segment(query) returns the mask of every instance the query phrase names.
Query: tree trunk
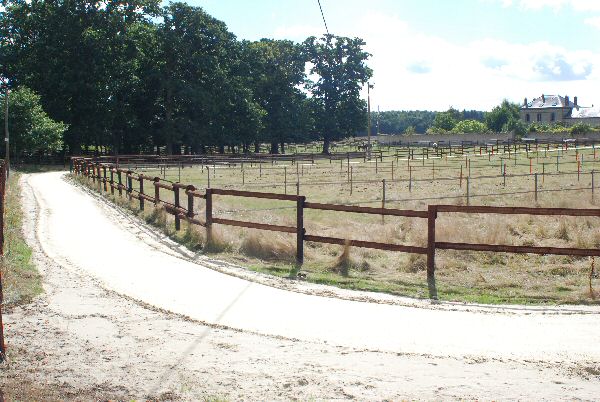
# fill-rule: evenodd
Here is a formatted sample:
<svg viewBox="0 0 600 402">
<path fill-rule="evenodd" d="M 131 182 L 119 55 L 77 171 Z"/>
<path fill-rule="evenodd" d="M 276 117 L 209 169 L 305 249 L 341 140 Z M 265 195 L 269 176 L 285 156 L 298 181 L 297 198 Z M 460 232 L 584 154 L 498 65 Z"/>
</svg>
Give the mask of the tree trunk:
<svg viewBox="0 0 600 402">
<path fill-rule="evenodd" d="M 220 154 L 224 154 L 225 153 L 225 149 L 224 145 L 219 145 L 219 152 Z"/>
<path fill-rule="evenodd" d="M 280 147 L 281 145 L 281 153 L 284 154 L 285 154 L 285 146 L 284 142 L 281 142 Z"/>
<path fill-rule="evenodd" d="M 270 150 L 270 154 L 278 154 L 279 152 L 279 147 L 277 142 L 272 142 L 271 145 Z"/>
<path fill-rule="evenodd" d="M 257 140 L 254 144 L 254 153 L 258 154 L 259 152 L 260 154 L 260 145 L 258 141 Z"/>
<path fill-rule="evenodd" d="M 325 154 L 330 154 L 330 140 L 326 138 L 326 139 L 323 140 L 323 149 L 322 153 Z"/>
</svg>

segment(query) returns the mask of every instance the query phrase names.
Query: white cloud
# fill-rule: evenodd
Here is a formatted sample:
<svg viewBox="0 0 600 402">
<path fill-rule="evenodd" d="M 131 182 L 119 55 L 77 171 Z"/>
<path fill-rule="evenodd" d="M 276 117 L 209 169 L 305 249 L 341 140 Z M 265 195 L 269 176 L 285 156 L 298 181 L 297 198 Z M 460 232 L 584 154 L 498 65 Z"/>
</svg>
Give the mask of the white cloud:
<svg viewBox="0 0 600 402">
<path fill-rule="evenodd" d="M 520 8 L 526 10 L 539 10 L 545 8 L 550 8 L 557 11 L 568 7 L 580 12 L 589 11 L 600 11 L 600 1 L 596 0 L 492 0 L 501 3 L 503 7 L 508 7 L 516 5 Z M 483 0 L 489 2 L 490 0 Z"/>
<path fill-rule="evenodd" d="M 595 16 L 597 17 L 590 17 L 585 19 L 584 22 L 587 25 L 589 25 L 595 28 L 600 29 L 600 16 Z"/>
<path fill-rule="evenodd" d="M 372 98 L 375 106 L 380 105 L 382 110 L 399 109 L 422 109 L 445 110 L 451 105 L 458 108 L 488 110 L 506 98 L 519 102 L 525 97 L 531 98 L 542 93 L 578 96 L 582 103 L 600 104 L 600 96 L 594 88 L 600 87 L 600 54 L 589 51 L 573 51 L 545 42 L 518 44 L 489 38 L 476 40 L 466 44 L 457 44 L 440 37 L 427 34 L 415 29 L 396 16 L 370 12 L 352 26 L 352 32 L 335 32 L 341 35 L 359 36 L 367 42 L 367 51 L 373 55 L 369 62 L 374 71 Z M 299 36 L 278 36 L 302 41 L 308 35 L 319 35 L 319 29 L 301 26 L 278 30 L 279 34 L 292 33 Z"/>
</svg>

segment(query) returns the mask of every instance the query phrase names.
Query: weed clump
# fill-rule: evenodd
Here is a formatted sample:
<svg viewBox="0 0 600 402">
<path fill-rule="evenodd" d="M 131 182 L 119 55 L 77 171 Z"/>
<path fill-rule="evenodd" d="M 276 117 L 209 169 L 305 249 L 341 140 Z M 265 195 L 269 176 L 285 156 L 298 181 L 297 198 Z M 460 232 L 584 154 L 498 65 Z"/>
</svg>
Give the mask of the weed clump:
<svg viewBox="0 0 600 402">
<path fill-rule="evenodd" d="M 240 247 L 240 251 L 246 255 L 264 260 L 293 260 L 295 257 L 295 247 L 291 244 L 276 236 L 269 236 L 262 234 L 250 233 L 244 238 Z"/>
</svg>

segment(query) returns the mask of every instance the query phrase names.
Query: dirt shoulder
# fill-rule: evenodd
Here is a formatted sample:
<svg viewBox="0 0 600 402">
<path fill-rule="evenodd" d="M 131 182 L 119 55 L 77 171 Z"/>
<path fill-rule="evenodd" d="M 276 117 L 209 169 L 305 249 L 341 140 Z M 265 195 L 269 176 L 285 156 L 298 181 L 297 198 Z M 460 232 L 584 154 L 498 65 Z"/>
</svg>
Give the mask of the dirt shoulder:
<svg viewBox="0 0 600 402">
<path fill-rule="evenodd" d="M 42 274 L 45 292 L 30 304 L 19 307 L 6 317 L 10 361 L 1 368 L 0 377 L 4 394 L 8 399 L 23 398 L 18 388 L 35 383 L 39 393 L 28 399 L 184 399 L 211 400 L 218 398 L 230 400 L 347 399 L 379 400 L 388 399 L 449 399 L 499 396 L 505 399 L 595 399 L 599 370 L 591 364 L 557 365 L 550 361 L 527 362 L 504 359 L 486 359 L 435 357 L 424 354 L 389 353 L 260 335 L 200 323 L 150 307 L 104 288 L 94 279 L 75 267 L 59 264 L 44 254 L 37 238 L 36 215 L 50 212 L 39 210 L 26 176 L 22 179 L 26 237 L 33 250 L 33 259 Z"/>
</svg>

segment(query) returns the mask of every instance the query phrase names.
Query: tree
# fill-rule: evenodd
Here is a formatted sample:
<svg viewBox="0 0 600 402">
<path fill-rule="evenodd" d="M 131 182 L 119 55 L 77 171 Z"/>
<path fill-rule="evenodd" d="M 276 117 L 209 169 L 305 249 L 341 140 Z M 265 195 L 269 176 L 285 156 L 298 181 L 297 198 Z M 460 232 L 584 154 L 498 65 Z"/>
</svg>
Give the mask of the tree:
<svg viewBox="0 0 600 402">
<path fill-rule="evenodd" d="M 316 81 L 308 81 L 307 88 L 313 97 L 315 112 L 314 118 L 315 128 L 323 140 L 323 153 L 328 153 L 331 141 L 354 135 L 366 126 L 366 102 L 360 98 L 360 91 L 363 86 L 372 76 L 372 71 L 366 64 L 369 54 L 363 50 L 365 43 L 362 39 L 342 37 L 326 34 L 322 38 L 310 37 L 303 43 L 307 61 L 311 64 L 310 73 L 317 77 Z"/>
<path fill-rule="evenodd" d="M 451 131 L 453 133 L 484 133 L 488 131 L 488 127 L 483 123 L 479 121 L 475 120 L 461 120 L 455 125 Z"/>
<path fill-rule="evenodd" d="M 460 112 L 452 107 L 451 107 L 445 112 L 440 112 L 435 115 L 433 126 L 433 131 L 440 131 L 444 132 L 447 131 L 451 131 L 457 123 L 461 120 L 461 116 Z"/>
<path fill-rule="evenodd" d="M 307 131 L 306 94 L 299 89 L 305 80 L 305 61 L 301 46 L 290 41 L 263 39 L 259 41 L 246 44 L 247 54 L 247 62 L 250 67 L 250 84 L 254 93 L 254 97 L 258 103 L 265 111 L 264 126 L 260 134 L 260 140 L 271 143 L 271 153 L 279 153 L 279 144 L 283 153 L 283 143 L 302 139 L 306 136 Z"/>
<path fill-rule="evenodd" d="M 20 87 L 10 93 L 9 98 L 9 125 L 11 152 L 12 155 L 26 155 L 56 153 L 62 150 L 63 144 L 63 133 L 67 130 L 67 126 L 61 122 L 57 122 L 51 119 L 42 108 L 40 100 L 40 96 L 27 87 Z M 0 117 L 0 127 L 4 127 L 4 112 Z M 0 104 L 5 105 L 5 94 L 0 99 Z"/>
<path fill-rule="evenodd" d="M 488 112 L 485 117 L 485 123 L 489 129 L 495 132 L 505 132 L 512 131 L 512 128 L 519 128 L 517 122 L 520 121 L 520 107 L 518 104 L 512 103 L 505 99 L 500 105 L 493 108 L 492 111 Z"/>
</svg>

